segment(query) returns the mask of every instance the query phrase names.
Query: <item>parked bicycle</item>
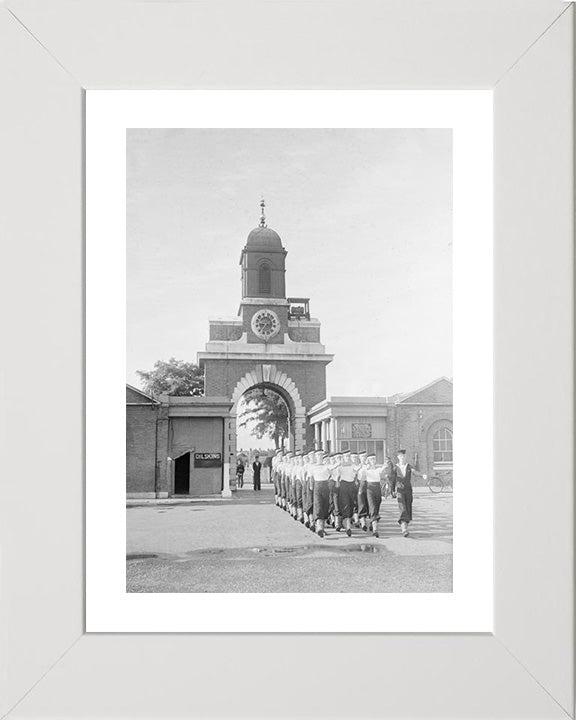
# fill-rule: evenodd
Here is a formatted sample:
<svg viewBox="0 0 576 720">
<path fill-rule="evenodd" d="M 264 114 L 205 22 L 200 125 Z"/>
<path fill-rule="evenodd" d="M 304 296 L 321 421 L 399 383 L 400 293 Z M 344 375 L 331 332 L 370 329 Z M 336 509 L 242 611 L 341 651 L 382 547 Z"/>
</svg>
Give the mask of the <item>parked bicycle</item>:
<svg viewBox="0 0 576 720">
<path fill-rule="evenodd" d="M 440 472 L 428 477 L 426 485 L 431 492 L 437 494 L 446 491 L 452 491 L 453 487 L 452 482 L 452 473 L 447 471 L 445 472 Z"/>
</svg>

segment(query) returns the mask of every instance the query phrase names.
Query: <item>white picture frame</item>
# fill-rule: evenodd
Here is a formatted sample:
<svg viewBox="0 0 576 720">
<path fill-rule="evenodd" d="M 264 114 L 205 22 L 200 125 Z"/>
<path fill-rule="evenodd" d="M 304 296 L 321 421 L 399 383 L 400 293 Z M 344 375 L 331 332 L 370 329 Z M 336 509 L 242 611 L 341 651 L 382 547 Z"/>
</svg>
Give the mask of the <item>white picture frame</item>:
<svg viewBox="0 0 576 720">
<path fill-rule="evenodd" d="M 267 0 L 168 3 L 49 0 L 8 0 L 0 8 L 2 112 L 2 243 L 4 251 L 2 372 L 2 513 L 0 714 L 11 718 L 220 716 L 561 718 L 574 717 L 573 264 L 574 218 L 574 6 L 559 0 L 438 0 L 401 3 L 376 0 L 297 3 Z M 494 634 L 316 635 L 84 634 L 84 243 L 83 90 L 93 88 L 213 88 L 414 88 L 425 89 L 494 88 L 495 360 L 494 586 L 495 627 Z M 288 704 L 280 681 L 301 672 L 306 661 L 315 671 L 302 676 L 297 701 Z M 335 672 L 341 671 L 353 693 L 335 691 Z M 318 653 L 326 662 L 310 662 Z"/>
</svg>

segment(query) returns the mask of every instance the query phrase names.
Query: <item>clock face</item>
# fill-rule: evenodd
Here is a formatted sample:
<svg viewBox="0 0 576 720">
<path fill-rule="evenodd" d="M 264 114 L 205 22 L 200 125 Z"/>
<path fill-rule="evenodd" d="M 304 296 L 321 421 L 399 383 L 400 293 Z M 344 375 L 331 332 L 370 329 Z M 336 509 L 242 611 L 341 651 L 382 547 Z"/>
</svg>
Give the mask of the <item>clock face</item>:
<svg viewBox="0 0 576 720">
<path fill-rule="evenodd" d="M 280 329 L 280 322 L 276 313 L 268 309 L 264 309 L 255 313 L 252 318 L 251 325 L 253 332 L 259 337 L 267 341 L 276 335 Z"/>
</svg>

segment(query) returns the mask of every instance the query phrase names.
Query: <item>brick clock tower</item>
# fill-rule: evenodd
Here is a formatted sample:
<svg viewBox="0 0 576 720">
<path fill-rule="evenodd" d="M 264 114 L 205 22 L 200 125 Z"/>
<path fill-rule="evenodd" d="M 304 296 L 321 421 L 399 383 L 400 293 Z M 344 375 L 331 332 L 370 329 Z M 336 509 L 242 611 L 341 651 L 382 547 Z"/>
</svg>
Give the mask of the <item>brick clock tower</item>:
<svg viewBox="0 0 576 720">
<path fill-rule="evenodd" d="M 307 420 L 307 412 L 326 397 L 326 366 L 333 358 L 320 342 L 320 322 L 310 317 L 309 298 L 286 298 L 285 266 L 287 253 L 278 234 L 266 225 L 264 200 L 262 200 L 259 226 L 250 232 L 240 257 L 242 296 L 237 318 L 210 320 L 210 335 L 204 351 L 197 355 L 205 373 L 205 396 L 210 397 L 228 398 L 232 404 L 225 440 L 225 473 L 231 478 L 235 468 L 236 446 L 236 419 L 239 401 L 245 392 L 253 388 L 262 388 L 276 391 L 287 403 L 290 414 L 290 448 L 297 450 L 313 447 L 313 432 Z M 224 495 L 229 491 L 225 484 Z"/>
</svg>

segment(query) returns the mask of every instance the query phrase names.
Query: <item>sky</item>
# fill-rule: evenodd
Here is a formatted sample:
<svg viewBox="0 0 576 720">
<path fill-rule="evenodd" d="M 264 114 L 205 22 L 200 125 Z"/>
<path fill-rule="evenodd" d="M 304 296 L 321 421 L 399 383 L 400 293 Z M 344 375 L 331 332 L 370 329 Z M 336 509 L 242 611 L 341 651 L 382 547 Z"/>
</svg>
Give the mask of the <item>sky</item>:
<svg viewBox="0 0 576 720">
<path fill-rule="evenodd" d="M 447 129 L 132 129 L 127 131 L 127 382 L 140 388 L 136 369 L 150 370 L 157 359 L 177 358 L 194 361 L 208 339 L 208 317 L 236 317 L 241 296 L 239 257 L 249 232 L 258 225 L 262 195 L 266 200 L 267 225 L 279 233 L 286 251 L 286 288 L 288 297 L 309 297 L 312 316 L 322 322 L 321 339 L 334 359 L 327 369 L 328 395 L 387 395 L 414 390 L 441 376 L 452 376 L 452 131 Z"/>
</svg>

